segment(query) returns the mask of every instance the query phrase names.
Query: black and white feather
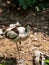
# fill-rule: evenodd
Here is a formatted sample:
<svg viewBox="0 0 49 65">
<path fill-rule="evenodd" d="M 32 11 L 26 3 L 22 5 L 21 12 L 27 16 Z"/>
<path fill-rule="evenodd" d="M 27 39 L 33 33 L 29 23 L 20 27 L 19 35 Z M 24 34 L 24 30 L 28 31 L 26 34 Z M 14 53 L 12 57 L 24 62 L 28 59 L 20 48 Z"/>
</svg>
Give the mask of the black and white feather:
<svg viewBox="0 0 49 65">
<path fill-rule="evenodd" d="M 17 40 L 21 40 L 19 41 L 23 40 L 29 36 L 30 32 L 30 27 L 28 25 L 26 28 L 23 26 L 21 26 L 17 21 L 17 24 L 13 24 L 9 26 L 9 27 L 6 31 L 5 36 L 10 39 L 14 39 L 14 41 Z"/>
</svg>

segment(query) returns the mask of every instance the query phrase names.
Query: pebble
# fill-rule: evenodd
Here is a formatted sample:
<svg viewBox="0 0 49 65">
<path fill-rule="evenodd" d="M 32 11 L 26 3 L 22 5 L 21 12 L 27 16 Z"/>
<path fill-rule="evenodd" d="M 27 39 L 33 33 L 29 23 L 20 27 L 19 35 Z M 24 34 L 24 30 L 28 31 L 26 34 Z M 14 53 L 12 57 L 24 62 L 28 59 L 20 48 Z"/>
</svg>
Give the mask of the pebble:
<svg viewBox="0 0 49 65">
<path fill-rule="evenodd" d="M 34 40 L 37 41 L 39 39 L 35 37 L 34 36 Z"/>
<path fill-rule="evenodd" d="M 0 40 L 3 39 L 5 39 L 3 38 L 5 37 L 0 35 Z"/>
<path fill-rule="evenodd" d="M 3 53 L 0 53 L 0 57 L 3 57 L 4 56 Z"/>
<path fill-rule="evenodd" d="M 22 59 L 21 58 L 18 62 L 19 65 L 24 65 L 24 60 Z"/>
<path fill-rule="evenodd" d="M 37 35 L 36 31 L 34 34 L 35 35 Z"/>
<path fill-rule="evenodd" d="M 33 38 L 33 35 L 31 33 L 30 38 Z"/>
<path fill-rule="evenodd" d="M 31 49 L 34 50 L 38 47 L 32 47 L 31 46 L 30 51 Z"/>
<path fill-rule="evenodd" d="M 34 44 L 35 47 L 40 47 L 41 46 L 40 42 L 39 44 Z"/>
<path fill-rule="evenodd" d="M 24 54 L 26 52 L 22 51 L 20 53 Z"/>
</svg>

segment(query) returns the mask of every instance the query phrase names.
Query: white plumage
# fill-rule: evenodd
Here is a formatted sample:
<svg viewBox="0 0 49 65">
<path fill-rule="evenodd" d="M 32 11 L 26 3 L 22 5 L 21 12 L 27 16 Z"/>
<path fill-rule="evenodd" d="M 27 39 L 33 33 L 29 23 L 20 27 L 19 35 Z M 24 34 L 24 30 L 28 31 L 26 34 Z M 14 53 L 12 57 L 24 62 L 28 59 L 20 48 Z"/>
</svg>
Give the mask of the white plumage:
<svg viewBox="0 0 49 65">
<path fill-rule="evenodd" d="M 25 27 L 18 27 L 17 30 L 20 31 L 18 32 L 22 34 L 25 33 Z"/>
<path fill-rule="evenodd" d="M 37 50 L 34 52 L 35 59 L 34 57 L 34 59 L 35 65 L 41 65 L 45 65 L 45 60 L 44 62 L 45 58 L 44 55 L 41 51 Z M 41 60 L 41 64 L 40 63 Z M 40 57 L 41 57 L 41 58 L 40 59 Z"/>
<path fill-rule="evenodd" d="M 21 24 L 19 22 L 18 20 L 15 24 L 10 24 L 9 28 L 5 31 L 10 31 L 11 30 L 17 26 L 21 26 Z"/>
<path fill-rule="evenodd" d="M 13 31 L 8 31 L 7 36 L 10 38 L 14 38 L 18 35 Z"/>
<path fill-rule="evenodd" d="M 15 27 L 15 24 L 10 24 L 10 27 Z"/>
<path fill-rule="evenodd" d="M 17 40 L 21 41 L 28 37 L 30 34 L 30 30 L 28 25 L 26 28 L 22 26 L 21 27 L 19 22 L 15 23 L 17 24 L 11 24 L 9 28 L 6 30 L 7 32 L 6 36 L 9 38 L 14 39 L 12 38 L 16 38 L 13 40 L 17 41 Z M 17 27 L 17 25 L 18 25 L 18 26 Z"/>
<path fill-rule="evenodd" d="M 42 61 L 41 65 L 45 65 L 45 58 L 42 54 Z"/>
<path fill-rule="evenodd" d="M 0 29 L 0 35 L 3 34 L 3 29 Z"/>
<path fill-rule="evenodd" d="M 35 58 L 35 63 L 36 65 L 40 65 L 39 60 L 41 59 L 38 57 Z"/>
<path fill-rule="evenodd" d="M 15 41 L 20 40 L 20 41 L 23 40 L 29 36 L 30 32 L 26 31 L 28 32 L 25 31 L 25 27 L 18 27 L 17 29 L 19 33 L 17 33 L 14 31 L 10 30 L 7 32 L 7 36 L 12 39 L 15 38 Z"/>
<path fill-rule="evenodd" d="M 4 38 L 3 34 L 4 35 L 3 29 L 0 29 L 0 39 L 3 39 Z"/>
</svg>

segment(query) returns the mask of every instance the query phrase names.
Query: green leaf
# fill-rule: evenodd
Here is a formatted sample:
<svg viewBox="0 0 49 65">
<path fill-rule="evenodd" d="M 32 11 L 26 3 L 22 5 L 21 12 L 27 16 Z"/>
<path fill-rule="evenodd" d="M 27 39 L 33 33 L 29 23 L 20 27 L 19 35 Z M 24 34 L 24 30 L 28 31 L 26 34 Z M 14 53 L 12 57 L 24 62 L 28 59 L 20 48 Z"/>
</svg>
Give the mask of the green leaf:
<svg viewBox="0 0 49 65">
<path fill-rule="evenodd" d="M 47 63 L 49 63 L 49 59 L 44 61 Z"/>
<path fill-rule="evenodd" d="M 27 3 L 28 6 L 32 7 L 32 4 L 29 4 Z"/>
<path fill-rule="evenodd" d="M 25 0 L 19 0 L 19 5 L 23 5 L 25 2 Z"/>
<path fill-rule="evenodd" d="M 24 9 L 27 9 L 28 7 L 25 3 L 23 6 Z"/>
<path fill-rule="evenodd" d="M 38 6 L 36 6 L 35 9 L 38 13 L 40 10 Z"/>
<path fill-rule="evenodd" d="M 0 65 L 4 65 L 2 64 L 0 64 Z"/>
<path fill-rule="evenodd" d="M 27 9 L 29 7 L 27 6 L 32 7 L 32 4 L 36 2 L 36 0 L 35 0 L 19 0 L 19 4 L 23 9 Z"/>
<path fill-rule="evenodd" d="M 36 3 L 36 0 L 32 0 L 32 4 Z"/>
<path fill-rule="evenodd" d="M 48 65 L 47 63 L 46 65 Z"/>
</svg>

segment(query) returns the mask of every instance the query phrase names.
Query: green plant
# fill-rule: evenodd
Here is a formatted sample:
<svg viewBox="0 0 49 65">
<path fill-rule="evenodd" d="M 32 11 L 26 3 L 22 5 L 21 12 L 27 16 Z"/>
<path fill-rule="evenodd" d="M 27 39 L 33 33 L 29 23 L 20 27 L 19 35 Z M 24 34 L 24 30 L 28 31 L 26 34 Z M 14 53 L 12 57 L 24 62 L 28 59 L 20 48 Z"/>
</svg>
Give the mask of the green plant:
<svg viewBox="0 0 49 65">
<path fill-rule="evenodd" d="M 36 3 L 36 0 L 19 0 L 19 5 L 24 9 L 28 9 L 26 8 L 31 7 L 33 6 L 31 5 Z"/>
<path fill-rule="evenodd" d="M 8 61 L 3 61 L 5 62 L 0 63 L 0 65 L 7 65 L 8 63 Z"/>
<path fill-rule="evenodd" d="M 0 64 L 0 65 L 4 65 L 2 64 Z"/>
<path fill-rule="evenodd" d="M 45 10 L 47 7 L 48 1 L 44 0 L 18 0 L 19 4 L 19 6 L 23 8 L 23 9 L 27 9 L 29 7 L 33 8 L 34 10 L 38 12 L 42 10 Z"/>
<path fill-rule="evenodd" d="M 46 65 L 49 65 L 49 59 L 46 59 L 45 61 Z"/>
</svg>

